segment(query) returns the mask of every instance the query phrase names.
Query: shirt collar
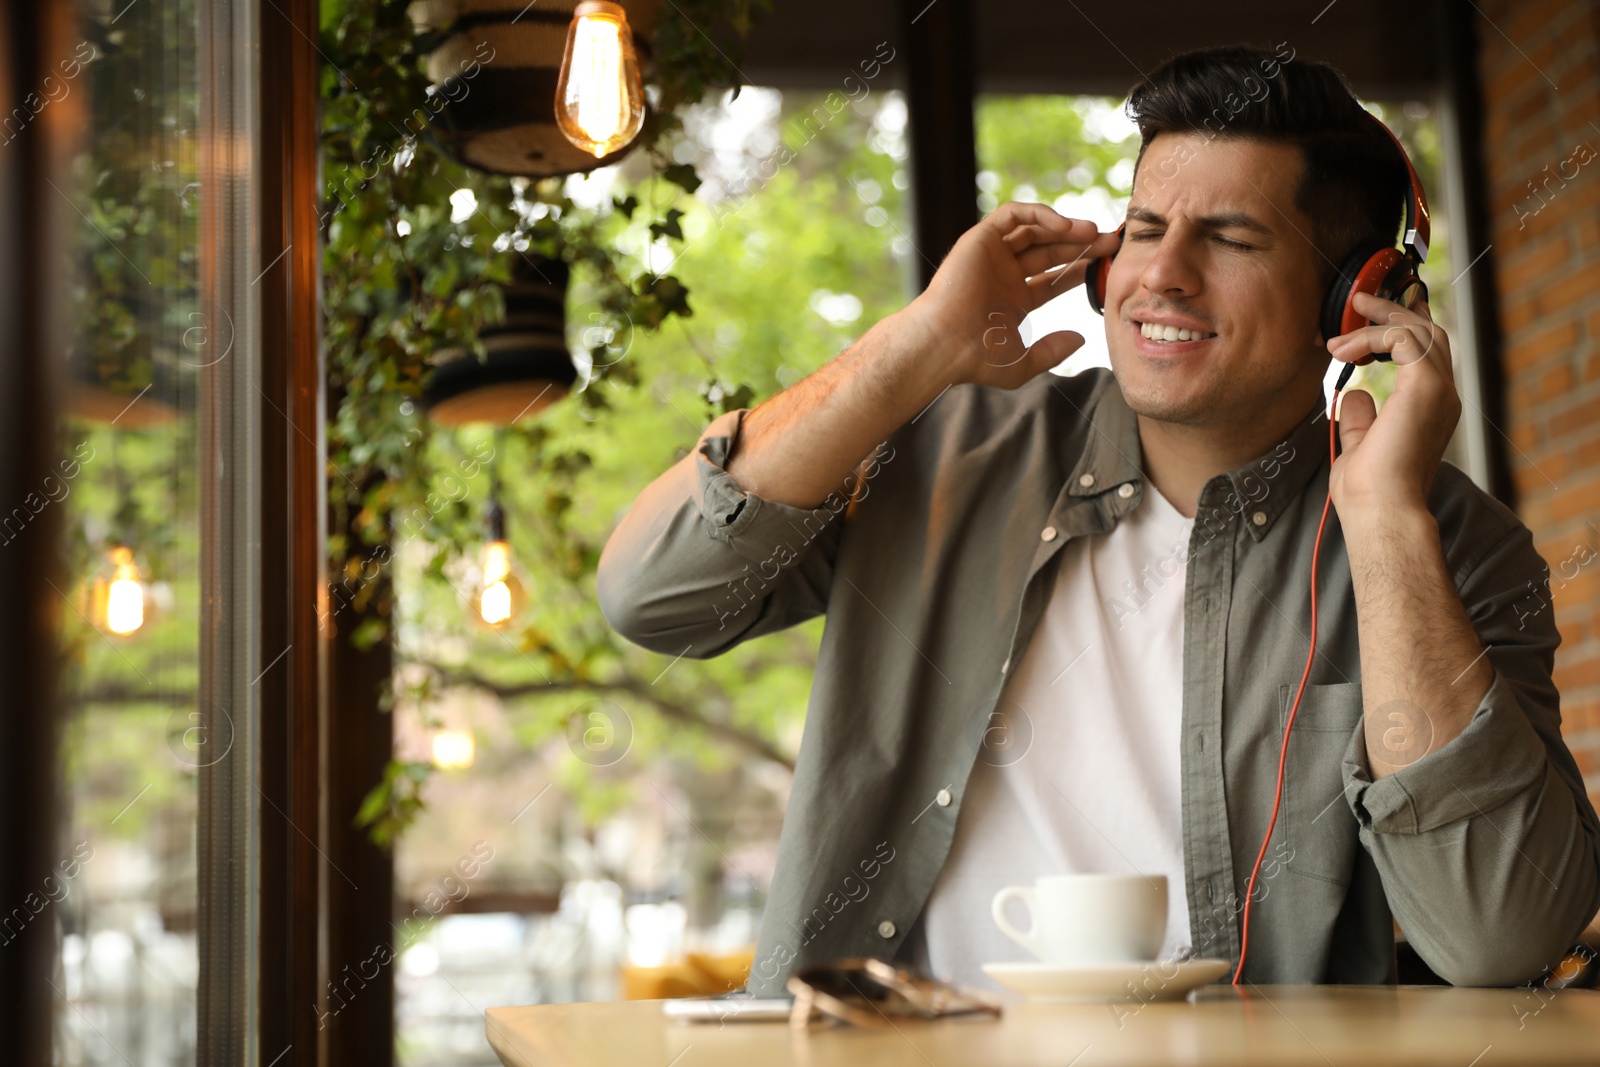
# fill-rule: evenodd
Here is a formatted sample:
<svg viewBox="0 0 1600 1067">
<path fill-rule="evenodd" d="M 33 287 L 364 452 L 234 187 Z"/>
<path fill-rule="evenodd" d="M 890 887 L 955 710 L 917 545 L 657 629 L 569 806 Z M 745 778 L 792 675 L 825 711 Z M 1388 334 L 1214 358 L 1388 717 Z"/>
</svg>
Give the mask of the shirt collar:
<svg viewBox="0 0 1600 1067">
<path fill-rule="evenodd" d="M 1270 532 L 1289 503 L 1299 495 L 1323 463 L 1327 453 L 1327 414 L 1320 404 L 1305 416 L 1284 440 L 1254 459 L 1207 481 L 1198 500 L 1201 510 L 1224 506 L 1239 513 L 1252 538 L 1258 543 Z M 1114 378 L 1110 378 L 1088 415 L 1092 429 L 1085 448 L 1069 475 L 1068 495 L 1074 498 L 1090 498 L 1132 483 L 1134 491 L 1113 493 L 1112 513 L 1120 516 L 1140 502 L 1145 481 L 1137 419 Z"/>
<path fill-rule="evenodd" d="M 1107 384 L 1098 394 L 1088 414 L 1091 427 L 1086 446 L 1070 474 L 1068 492 L 1074 498 L 1094 497 L 1125 484 L 1133 483 L 1139 489 L 1145 480 L 1142 464 L 1142 448 L 1138 433 L 1137 417 L 1128 405 L 1115 378 L 1107 374 Z M 1057 392 L 1066 395 L 1058 386 Z"/>
<path fill-rule="evenodd" d="M 1277 520 L 1325 464 L 1328 454 L 1328 415 L 1319 403 L 1286 438 L 1261 456 L 1208 482 L 1201 499 L 1205 502 L 1207 493 L 1215 484 L 1225 504 L 1240 511 L 1244 525 L 1256 542 L 1262 541 L 1274 527 Z"/>
</svg>

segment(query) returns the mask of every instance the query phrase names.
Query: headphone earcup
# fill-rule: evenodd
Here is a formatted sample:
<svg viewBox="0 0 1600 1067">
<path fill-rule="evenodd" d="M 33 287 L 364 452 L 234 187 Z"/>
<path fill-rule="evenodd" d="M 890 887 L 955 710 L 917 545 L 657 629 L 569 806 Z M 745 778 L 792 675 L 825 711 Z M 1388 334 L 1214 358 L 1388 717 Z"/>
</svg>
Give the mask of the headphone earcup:
<svg viewBox="0 0 1600 1067">
<path fill-rule="evenodd" d="M 1091 260 L 1087 268 L 1085 279 L 1085 289 L 1090 305 L 1096 313 L 1103 315 L 1107 277 L 1111 261 L 1109 257 L 1101 257 Z"/>
<path fill-rule="evenodd" d="M 1107 282 L 1112 260 L 1117 253 L 1113 252 L 1110 256 L 1096 258 L 1090 261 L 1086 269 L 1084 286 L 1087 298 L 1093 310 L 1097 313 L 1103 315 L 1106 296 Z M 1125 222 L 1117 229 L 1119 251 L 1126 226 Z"/>
<path fill-rule="evenodd" d="M 1319 329 L 1325 342 L 1344 333 L 1342 325 L 1355 282 L 1372 259 L 1386 250 L 1383 245 L 1369 244 L 1358 248 L 1350 254 L 1336 272 L 1325 295 L 1319 320 Z"/>
</svg>

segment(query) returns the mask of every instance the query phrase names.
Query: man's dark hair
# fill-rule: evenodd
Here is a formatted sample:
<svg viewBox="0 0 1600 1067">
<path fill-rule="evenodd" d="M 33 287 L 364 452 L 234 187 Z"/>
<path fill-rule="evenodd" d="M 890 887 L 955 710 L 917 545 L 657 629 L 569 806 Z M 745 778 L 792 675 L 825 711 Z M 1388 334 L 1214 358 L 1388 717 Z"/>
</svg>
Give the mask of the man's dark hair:
<svg viewBox="0 0 1600 1067">
<path fill-rule="evenodd" d="M 1141 131 L 1140 162 L 1149 143 L 1160 133 L 1192 133 L 1213 138 L 1244 138 L 1295 145 L 1301 149 L 1304 166 L 1293 202 L 1312 222 L 1311 240 L 1321 254 L 1318 268 L 1324 284 L 1359 246 L 1393 244 L 1401 221 L 1407 177 L 1404 161 L 1383 127 L 1360 104 L 1342 73 L 1327 64 L 1296 59 L 1293 50 L 1272 52 L 1242 45 L 1187 52 L 1169 60 L 1132 88 L 1125 110 Z"/>
</svg>

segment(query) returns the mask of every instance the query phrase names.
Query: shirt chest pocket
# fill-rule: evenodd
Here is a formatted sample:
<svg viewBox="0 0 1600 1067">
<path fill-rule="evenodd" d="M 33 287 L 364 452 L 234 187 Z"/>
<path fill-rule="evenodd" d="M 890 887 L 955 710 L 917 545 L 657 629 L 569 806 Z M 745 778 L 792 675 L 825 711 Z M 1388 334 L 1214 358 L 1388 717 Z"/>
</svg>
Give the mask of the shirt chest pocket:
<svg viewBox="0 0 1600 1067">
<path fill-rule="evenodd" d="M 1362 685 L 1358 682 L 1307 686 L 1291 732 L 1284 775 L 1282 819 L 1288 871 L 1345 885 L 1350 882 L 1359 841 L 1357 822 L 1345 799 L 1341 765 L 1352 736 L 1362 725 Z M 1280 731 L 1287 722 L 1296 687 L 1284 686 L 1280 688 Z"/>
</svg>

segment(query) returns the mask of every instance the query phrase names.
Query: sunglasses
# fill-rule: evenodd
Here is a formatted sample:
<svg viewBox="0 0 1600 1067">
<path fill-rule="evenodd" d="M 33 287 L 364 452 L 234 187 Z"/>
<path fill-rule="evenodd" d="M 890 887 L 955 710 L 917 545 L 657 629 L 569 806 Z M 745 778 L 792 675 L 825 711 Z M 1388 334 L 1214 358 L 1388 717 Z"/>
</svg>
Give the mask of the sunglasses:
<svg viewBox="0 0 1600 1067">
<path fill-rule="evenodd" d="M 1002 1015 L 1000 1006 L 982 997 L 936 979 L 920 976 L 874 958 L 850 958 L 799 969 L 785 983 L 795 998 L 790 1015 L 790 1025 L 801 1030 L 819 1019 L 875 1028 L 891 1028 L 900 1020 L 930 1019 L 955 1015 L 981 1013 L 996 1017 Z"/>
</svg>

